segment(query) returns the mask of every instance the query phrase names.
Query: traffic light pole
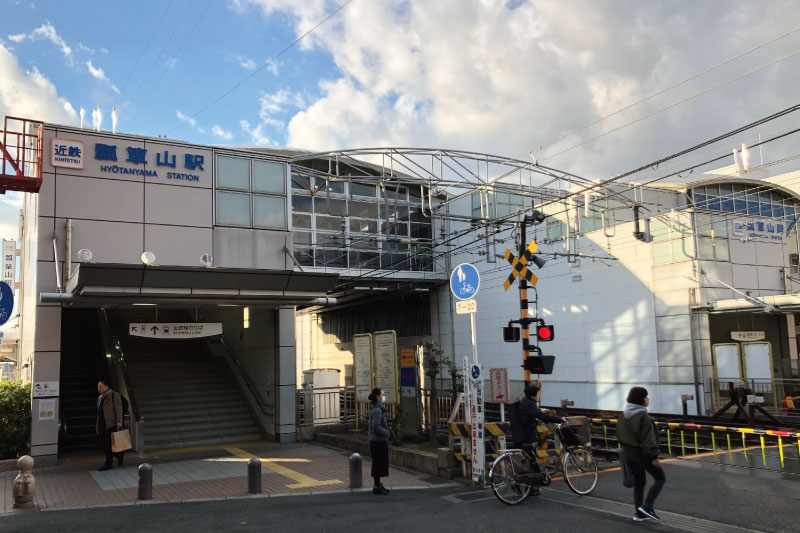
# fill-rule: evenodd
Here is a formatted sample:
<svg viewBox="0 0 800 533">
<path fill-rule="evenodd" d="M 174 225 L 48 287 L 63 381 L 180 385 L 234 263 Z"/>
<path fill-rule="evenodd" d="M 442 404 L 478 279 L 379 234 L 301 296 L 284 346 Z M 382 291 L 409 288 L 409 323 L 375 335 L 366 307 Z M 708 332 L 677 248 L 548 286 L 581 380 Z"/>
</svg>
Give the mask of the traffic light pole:
<svg viewBox="0 0 800 533">
<path fill-rule="evenodd" d="M 520 305 L 521 317 L 520 324 L 522 327 L 523 366 L 530 355 L 530 337 L 528 317 L 529 312 L 528 303 L 528 287 L 527 280 L 522 276 L 520 276 L 519 284 L 520 294 Z M 521 226 L 521 242 L 519 252 L 519 257 L 523 257 L 524 252 L 527 244 L 526 229 L 528 221 L 526 214 L 523 218 Z M 530 385 L 531 377 L 531 372 L 525 368 L 524 373 L 524 384 L 526 388 Z"/>
</svg>

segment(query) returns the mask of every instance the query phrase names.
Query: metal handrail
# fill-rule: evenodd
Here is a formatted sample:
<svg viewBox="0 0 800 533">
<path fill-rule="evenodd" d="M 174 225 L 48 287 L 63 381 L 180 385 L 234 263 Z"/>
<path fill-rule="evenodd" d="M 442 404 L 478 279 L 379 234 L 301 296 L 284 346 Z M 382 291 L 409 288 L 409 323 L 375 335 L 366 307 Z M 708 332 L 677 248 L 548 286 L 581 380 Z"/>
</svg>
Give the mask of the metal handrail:
<svg viewBox="0 0 800 533">
<path fill-rule="evenodd" d="M 106 354 L 111 354 L 109 364 L 114 375 L 120 377 L 122 382 L 117 384 L 121 391 L 126 393 L 129 405 L 129 415 L 135 422 L 141 422 L 142 418 L 137 406 L 135 398 L 134 390 L 129 377 L 127 366 L 121 346 L 118 338 L 110 333 L 110 326 L 105 309 L 100 308 L 97 312 L 101 322 L 101 334 Z"/>
</svg>

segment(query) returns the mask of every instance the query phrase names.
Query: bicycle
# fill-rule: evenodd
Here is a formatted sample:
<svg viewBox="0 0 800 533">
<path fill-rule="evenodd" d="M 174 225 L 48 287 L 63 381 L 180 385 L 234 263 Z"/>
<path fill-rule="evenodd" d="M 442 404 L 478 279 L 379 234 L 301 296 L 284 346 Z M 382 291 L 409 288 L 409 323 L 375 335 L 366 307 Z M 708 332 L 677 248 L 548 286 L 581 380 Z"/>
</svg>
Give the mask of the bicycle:
<svg viewBox="0 0 800 533">
<path fill-rule="evenodd" d="M 531 446 L 520 449 L 506 449 L 493 463 L 488 477 L 494 494 L 502 502 L 509 505 L 516 505 L 525 500 L 534 486 L 548 486 L 552 480 L 550 472 L 541 466 L 537 460 L 535 447 Z M 562 444 L 561 450 L 558 456 L 558 462 L 566 483 L 573 492 L 579 495 L 587 495 L 595 488 L 598 477 L 598 469 L 596 460 L 589 450 L 584 447 L 589 441 L 589 426 L 587 421 L 581 425 L 555 424 L 556 431 Z"/>
</svg>

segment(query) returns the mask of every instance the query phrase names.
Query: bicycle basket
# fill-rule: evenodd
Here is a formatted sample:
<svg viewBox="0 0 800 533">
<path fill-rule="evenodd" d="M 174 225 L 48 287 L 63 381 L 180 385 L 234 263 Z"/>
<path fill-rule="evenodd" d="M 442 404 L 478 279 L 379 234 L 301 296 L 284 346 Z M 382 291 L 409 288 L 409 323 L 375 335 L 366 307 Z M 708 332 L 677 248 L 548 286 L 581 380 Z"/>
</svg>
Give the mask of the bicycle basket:
<svg viewBox="0 0 800 533">
<path fill-rule="evenodd" d="M 590 443 L 590 427 L 587 423 L 583 425 L 567 426 L 561 426 L 561 431 L 565 445 L 570 446 L 580 446 Z"/>
</svg>

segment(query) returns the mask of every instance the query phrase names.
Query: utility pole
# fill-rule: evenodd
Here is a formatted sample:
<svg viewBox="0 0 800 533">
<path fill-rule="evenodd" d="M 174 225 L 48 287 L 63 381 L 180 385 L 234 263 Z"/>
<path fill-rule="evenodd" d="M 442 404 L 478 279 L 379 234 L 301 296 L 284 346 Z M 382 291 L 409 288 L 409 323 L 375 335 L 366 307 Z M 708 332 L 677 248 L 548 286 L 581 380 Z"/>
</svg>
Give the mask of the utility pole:
<svg viewBox="0 0 800 533">
<path fill-rule="evenodd" d="M 530 354 L 530 336 L 529 328 L 528 285 L 525 277 L 521 277 L 519 281 L 521 319 L 519 324 L 523 327 L 521 334 L 522 338 L 523 360 L 523 366 Z M 521 226 L 521 241 L 519 251 L 519 257 L 523 257 L 527 246 L 526 228 L 528 221 L 528 216 L 524 215 Z M 530 370 L 524 369 L 524 382 L 526 388 L 530 385 L 531 375 Z"/>
</svg>

